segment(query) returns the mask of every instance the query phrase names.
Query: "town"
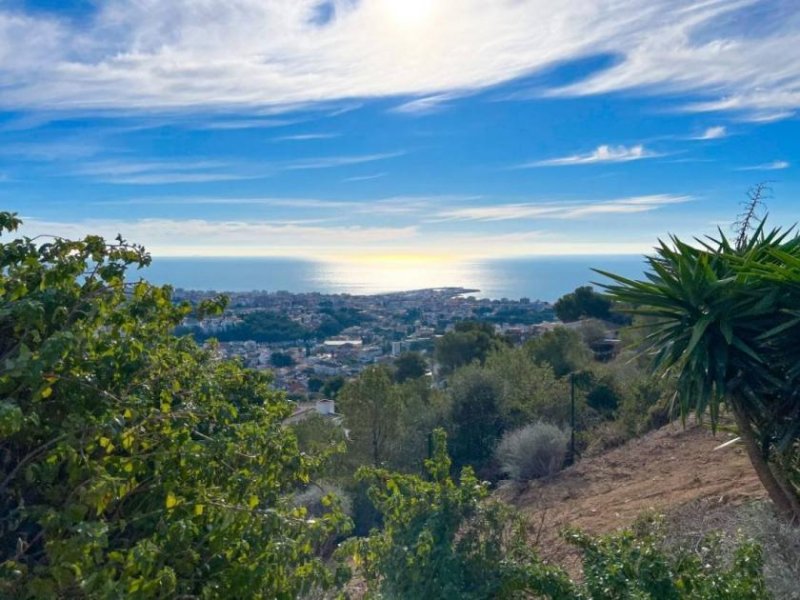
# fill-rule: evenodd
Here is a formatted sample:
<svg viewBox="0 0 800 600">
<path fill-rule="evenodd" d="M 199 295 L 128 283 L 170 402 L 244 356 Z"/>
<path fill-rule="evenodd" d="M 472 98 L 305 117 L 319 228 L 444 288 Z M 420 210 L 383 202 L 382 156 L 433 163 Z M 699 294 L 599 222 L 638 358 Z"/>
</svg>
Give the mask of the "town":
<svg viewBox="0 0 800 600">
<path fill-rule="evenodd" d="M 218 339 L 218 351 L 223 358 L 239 358 L 246 367 L 273 370 L 275 387 L 286 392 L 290 399 L 301 402 L 322 398 L 342 385 L 345 379 L 356 376 L 368 365 L 391 362 L 407 352 L 433 353 L 436 338 L 453 329 L 457 321 L 478 320 L 493 324 L 497 333 L 513 343 L 521 343 L 554 325 L 555 315 L 550 303 L 525 299 L 482 299 L 474 296 L 479 290 L 460 288 L 437 288 L 366 296 L 352 295 L 330 295 L 318 293 L 260 292 L 230 293 L 228 308 L 222 316 L 200 320 L 188 318 L 178 332 L 194 334 L 200 341 Z M 182 290 L 175 292 L 175 299 L 195 303 L 215 297 L 218 293 Z"/>
</svg>

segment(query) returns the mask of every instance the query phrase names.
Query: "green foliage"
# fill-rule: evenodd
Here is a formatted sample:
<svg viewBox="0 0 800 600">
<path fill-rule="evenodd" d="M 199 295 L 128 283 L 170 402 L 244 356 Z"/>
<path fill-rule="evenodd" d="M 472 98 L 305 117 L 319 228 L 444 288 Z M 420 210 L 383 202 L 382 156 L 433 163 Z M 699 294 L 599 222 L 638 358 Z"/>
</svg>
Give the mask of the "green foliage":
<svg viewBox="0 0 800 600">
<path fill-rule="evenodd" d="M 562 377 L 572 372 L 580 370 L 589 364 L 592 358 L 591 353 L 578 332 L 564 327 L 557 327 L 551 331 L 546 332 L 526 344 L 526 348 L 536 363 L 549 363 L 557 377 Z"/>
<path fill-rule="evenodd" d="M 320 378 L 315 376 L 311 376 L 308 380 L 308 389 L 310 393 L 314 394 L 318 393 L 324 388 L 325 382 Z"/>
<path fill-rule="evenodd" d="M 530 325 L 552 320 L 555 316 L 552 310 L 548 309 L 542 309 L 538 306 L 529 306 L 523 304 L 516 306 L 505 306 L 494 311 L 488 308 L 488 314 L 482 315 L 481 318 L 486 321 L 494 323 L 519 324 Z"/>
<path fill-rule="evenodd" d="M 607 416 L 611 416 L 622 402 L 624 392 L 619 388 L 615 378 L 609 374 L 605 374 L 594 380 L 586 396 L 586 402 L 590 407 Z"/>
<path fill-rule="evenodd" d="M 569 433 L 551 424 L 541 421 L 504 434 L 495 453 L 503 471 L 512 479 L 516 481 L 525 481 L 554 474 L 563 467 L 566 457 L 570 438 Z"/>
<path fill-rule="evenodd" d="M 517 428 L 540 419 L 562 424 L 569 421 L 569 388 L 567 380 L 556 378 L 551 366 L 547 362 L 537 363 L 532 360 L 530 353 L 523 348 L 502 348 L 489 355 L 485 364 L 486 371 L 492 374 L 501 387 L 500 400 L 500 409 L 505 429 Z"/>
<path fill-rule="evenodd" d="M 359 310 L 351 307 L 322 307 L 320 312 L 325 316 L 322 321 L 315 331 L 315 337 L 319 338 L 323 338 L 337 335 L 349 327 L 361 325 L 371 319 Z"/>
<path fill-rule="evenodd" d="M 346 381 L 343 376 L 337 375 L 326 380 L 320 391 L 326 398 L 336 399 L 340 391 L 345 385 Z"/>
<path fill-rule="evenodd" d="M 345 426 L 350 431 L 351 451 L 360 460 L 360 464 L 369 463 L 377 466 L 384 463 L 390 456 L 392 447 L 397 443 L 402 407 L 402 398 L 393 387 L 390 370 L 382 366 L 373 366 L 364 370 L 358 378 L 347 383 L 338 396 L 338 410 L 345 416 Z"/>
<path fill-rule="evenodd" d="M 501 411 L 502 385 L 494 374 L 476 365 L 472 365 L 458 370 L 451 379 L 449 390 L 451 401 L 450 425 L 451 429 L 451 451 L 457 466 L 470 465 L 476 468 L 483 468 L 491 458 L 496 444 L 503 432 L 504 426 Z"/>
<path fill-rule="evenodd" d="M 450 465 L 443 430 L 434 433 L 433 456 L 427 463 L 428 479 L 413 475 L 393 474 L 381 469 L 365 468 L 359 471 L 358 477 L 368 483 L 370 498 L 383 516 L 384 529 L 373 531 L 368 538 L 352 540 L 343 547 L 343 555 L 350 557 L 365 577 L 370 587 L 368 597 L 400 600 L 409 598 L 481 600 L 528 597 L 527 592 L 533 591 L 546 598 L 576 599 L 575 589 L 562 572 L 539 562 L 527 546 L 521 524 L 503 505 L 487 500 L 488 488 L 476 479 L 470 468 L 465 469 L 457 483 L 450 476 Z"/>
<path fill-rule="evenodd" d="M 794 467 L 800 434 L 798 391 L 800 387 L 800 351 L 796 342 L 800 333 L 800 237 L 776 229 L 766 232 L 762 223 L 751 238 L 734 247 L 720 231 L 719 239 L 706 239 L 692 245 L 673 237 L 670 244 L 661 243 L 655 256 L 648 259 L 651 271 L 644 282 L 604 273 L 617 283 L 606 286 L 613 297 L 632 306 L 632 311 L 655 321 L 643 343 L 645 351 L 653 355 L 656 368 L 676 376 L 680 410 L 684 416 L 693 409 L 699 416 L 709 412 L 713 426 L 717 423 L 723 402 L 732 408 L 751 459 L 772 500 L 786 513 L 800 519 L 800 487 L 791 480 L 800 478 Z"/>
<path fill-rule="evenodd" d="M 291 496 L 308 483 L 319 461 L 299 452 L 294 434 L 282 424 L 292 409 L 269 385 L 269 377 L 214 358 L 188 338 L 176 338 L 171 333 L 192 308 L 172 303 L 170 289 L 124 281 L 127 268 L 147 266 L 151 259 L 141 247 L 91 236 L 79 241 L 55 239 L 40 244 L 24 237 L 0 245 L 0 596 L 8 598 L 142 598 L 187 597 L 210 598 L 294 598 L 316 586 L 333 584 L 333 578 L 315 552 L 336 532 L 346 530 L 347 521 L 335 505 L 318 519 L 308 519 L 305 511 L 291 504 Z M 13 216 L 0 212 L 0 226 L 12 231 L 17 223 Z"/>
<path fill-rule="evenodd" d="M 573 322 L 585 318 L 594 318 L 604 320 L 609 320 L 612 303 L 607 297 L 594 291 L 591 286 L 583 286 L 577 288 L 574 292 L 566 294 L 556 301 L 554 308 L 557 317 L 564 322 Z"/>
<path fill-rule="evenodd" d="M 640 523 L 636 529 L 596 538 L 572 530 L 565 533 L 567 540 L 582 550 L 584 582 L 573 583 L 561 569 L 543 564 L 529 546 L 520 516 L 507 507 L 488 498 L 488 487 L 477 480 L 470 468 L 464 469 L 458 481 L 453 479 L 443 431 L 435 431 L 432 458 L 426 462 L 428 476 L 402 475 L 375 468 L 362 468 L 357 476 L 369 485 L 369 495 L 383 518 L 384 528 L 372 531 L 369 537 L 350 540 L 343 545 L 340 558 L 350 559 L 369 586 L 367 597 L 404 600 L 408 598 L 484 600 L 522 598 L 547 598 L 554 600 L 764 600 L 769 598 L 763 579 L 760 547 L 747 542 L 737 547 L 732 564 L 724 565 L 711 538 L 697 551 L 669 548 L 657 523 Z"/>
<path fill-rule="evenodd" d="M 488 323 L 475 321 L 463 321 L 456 324 L 454 331 L 448 332 L 436 341 L 435 358 L 444 374 L 450 374 L 460 367 L 468 365 L 474 362 L 483 363 L 486 359 L 490 352 L 506 344 L 504 340 L 494 332 L 494 326 Z"/>
<path fill-rule="evenodd" d="M 270 356 L 270 364 L 277 368 L 292 367 L 295 363 L 295 362 L 291 355 L 285 353 L 277 352 L 273 352 Z"/>
<path fill-rule="evenodd" d="M 424 357 L 419 352 L 409 352 L 401 355 L 395 361 L 395 379 L 399 384 L 411 379 L 418 379 L 424 377 L 428 370 L 428 364 Z"/>
<path fill-rule="evenodd" d="M 289 342 L 313 338 L 313 332 L 308 330 L 298 323 L 281 314 L 268 311 L 257 311 L 242 315 L 242 321 L 227 329 L 210 334 L 204 334 L 198 330 L 192 331 L 198 339 L 202 340 L 212 337 L 224 342 L 252 340 L 261 343 Z"/>
<path fill-rule="evenodd" d="M 430 438 L 432 430 L 446 425 L 450 415 L 450 404 L 449 397 L 441 391 L 431 387 L 429 380 L 417 378 L 395 386 L 396 393 L 400 396 L 402 404 L 397 442 L 389 462 L 394 468 L 404 472 L 419 473 L 424 472 L 424 462 L 430 451 Z"/>
<path fill-rule="evenodd" d="M 337 335 L 348 327 L 361 324 L 368 319 L 357 309 L 322 307 L 320 311 L 323 317 L 319 325 L 314 329 L 310 329 L 280 313 L 262 310 L 242 314 L 240 322 L 229 328 L 208 335 L 197 327 L 188 329 L 184 327 L 178 327 L 178 333 L 192 333 L 197 339 L 202 341 L 212 337 L 224 342 L 252 340 L 261 343 L 269 343 L 290 342 L 325 338 Z"/>
<path fill-rule="evenodd" d="M 297 440 L 298 446 L 301 452 L 314 456 L 320 456 L 344 450 L 344 446 L 346 439 L 345 433 L 342 427 L 331 419 L 315 413 L 291 426 Z M 325 465 L 329 472 L 330 464 Z"/>
<path fill-rule="evenodd" d="M 596 600 L 766 600 L 770 597 L 764 582 L 762 553 L 759 546 L 746 542 L 737 548 L 731 565 L 725 566 L 719 558 L 714 540 L 708 538 L 697 552 L 680 549 L 667 549 L 664 544 L 664 535 L 657 522 L 640 524 L 637 531 L 629 530 L 614 534 L 595 538 L 574 530 L 566 532 L 566 539 L 582 550 L 584 581 L 587 597 Z"/>
</svg>

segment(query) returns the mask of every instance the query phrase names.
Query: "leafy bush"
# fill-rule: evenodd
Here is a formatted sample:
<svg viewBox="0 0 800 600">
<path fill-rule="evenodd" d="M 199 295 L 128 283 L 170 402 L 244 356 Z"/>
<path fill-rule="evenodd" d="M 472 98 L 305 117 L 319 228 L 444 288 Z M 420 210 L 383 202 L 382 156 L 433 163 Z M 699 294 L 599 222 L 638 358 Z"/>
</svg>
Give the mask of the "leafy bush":
<svg viewBox="0 0 800 600">
<path fill-rule="evenodd" d="M 582 550 L 585 595 L 593 600 L 631 600 L 638 599 L 669 600 L 766 600 L 770 598 L 763 576 L 763 558 L 760 546 L 751 542 L 744 542 L 735 549 L 733 559 L 729 565 L 723 564 L 718 545 L 713 537 L 706 538 L 696 551 L 679 548 L 666 548 L 661 520 L 644 520 L 634 529 L 595 538 L 574 530 L 566 532 L 565 538 Z"/>
<path fill-rule="evenodd" d="M 562 468 L 566 457 L 569 440 L 569 433 L 562 430 L 554 425 L 543 422 L 539 422 L 505 434 L 497 447 L 496 454 L 497 459 L 503 471 L 512 479 L 518 481 L 525 481 L 553 474 Z"/>
<path fill-rule="evenodd" d="M 666 529 L 668 547 L 687 547 L 692 548 L 706 546 L 704 541 L 712 531 L 718 542 L 723 560 L 730 565 L 742 535 L 762 546 L 764 562 L 764 578 L 767 588 L 775 599 L 800 600 L 800 590 L 797 585 L 800 580 L 800 528 L 779 518 L 774 506 L 768 501 L 758 501 L 738 506 L 730 503 L 721 504 L 715 500 L 695 501 L 670 514 Z"/>
<path fill-rule="evenodd" d="M 283 424 L 293 408 L 270 385 L 270 377 L 215 358 L 189 338 L 171 335 L 191 307 L 173 304 L 170 289 L 125 281 L 127 268 L 146 266 L 151 259 L 141 247 L 91 236 L 77 242 L 56 238 L 43 243 L 23 237 L 0 245 L 0 551 L 0 596 L 4 598 L 164 598 L 169 597 L 290 598 L 334 579 L 318 556 L 319 545 L 346 528 L 346 517 L 334 507 L 318 519 L 307 519 L 305 510 L 291 505 L 292 494 L 311 479 L 319 461 L 300 452 L 294 434 Z M 0 227 L 12 232 L 19 222 L 12 214 L 0 213 Z"/>
<path fill-rule="evenodd" d="M 439 429 L 434 435 L 433 459 L 427 461 L 428 479 L 413 475 L 394 474 L 382 469 L 364 468 L 357 475 L 368 484 L 370 497 L 383 517 L 384 529 L 373 531 L 369 537 L 351 540 L 343 546 L 342 556 L 352 560 L 365 578 L 369 587 L 368 597 L 403 600 L 410 598 L 481 600 L 524 597 L 523 591 L 535 591 L 540 596 L 562 600 L 573 600 L 580 597 L 564 573 L 539 562 L 526 542 L 520 521 L 503 505 L 487 500 L 488 487 L 477 480 L 469 467 L 464 469 L 458 482 L 451 478 L 444 433 Z"/>
</svg>

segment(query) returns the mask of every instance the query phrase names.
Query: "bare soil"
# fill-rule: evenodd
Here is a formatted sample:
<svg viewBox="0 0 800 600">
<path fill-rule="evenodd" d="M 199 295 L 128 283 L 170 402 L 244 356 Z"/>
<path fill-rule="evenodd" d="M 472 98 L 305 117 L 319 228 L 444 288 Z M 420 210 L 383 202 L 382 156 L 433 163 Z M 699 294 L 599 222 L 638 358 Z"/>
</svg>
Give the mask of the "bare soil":
<svg viewBox="0 0 800 600">
<path fill-rule="evenodd" d="M 574 572 L 579 570 L 576 552 L 561 540 L 559 533 L 565 526 L 573 526 L 593 534 L 601 534 L 629 526 L 643 513 L 674 514 L 682 506 L 700 503 L 711 508 L 742 503 L 764 498 L 765 493 L 740 443 L 714 450 L 733 436 L 718 432 L 715 437 L 705 426 L 672 424 L 600 455 L 585 458 L 573 466 L 550 478 L 532 483 L 525 489 L 508 486 L 498 492 L 499 497 L 519 508 L 528 519 L 531 538 L 542 557 L 557 563 Z"/>
</svg>

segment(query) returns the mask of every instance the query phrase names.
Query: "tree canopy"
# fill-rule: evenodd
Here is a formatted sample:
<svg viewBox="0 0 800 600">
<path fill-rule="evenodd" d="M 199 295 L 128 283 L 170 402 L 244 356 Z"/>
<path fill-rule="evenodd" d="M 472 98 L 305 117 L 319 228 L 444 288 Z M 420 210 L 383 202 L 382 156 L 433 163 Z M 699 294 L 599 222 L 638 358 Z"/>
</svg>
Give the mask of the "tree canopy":
<svg viewBox="0 0 800 600">
<path fill-rule="evenodd" d="M 428 368 L 427 362 L 423 356 L 417 352 L 407 352 L 398 357 L 395 361 L 395 371 L 394 375 L 397 382 L 402 383 L 408 380 L 423 378 L 427 372 Z"/>
<path fill-rule="evenodd" d="M 591 352 L 584 342 L 580 333 L 562 326 L 559 326 L 528 342 L 526 348 L 535 362 L 550 364 L 556 376 L 560 377 L 583 368 L 591 361 Z"/>
<path fill-rule="evenodd" d="M 445 375 L 451 373 L 458 368 L 476 361 L 482 364 L 491 351 L 505 344 L 504 340 L 496 334 L 494 327 L 491 323 L 475 321 L 464 321 L 457 323 L 453 331 L 447 333 L 436 341 L 435 357 Z"/>
<path fill-rule="evenodd" d="M 218 598 L 248 597 L 293 598 L 334 580 L 316 550 L 337 531 L 346 531 L 346 520 L 335 507 L 314 520 L 289 500 L 308 483 L 319 461 L 299 452 L 294 434 L 282 424 L 292 406 L 269 387 L 269 376 L 215 358 L 188 337 L 175 337 L 172 332 L 192 308 L 172 303 L 170 288 L 126 282 L 129 270 L 149 265 L 150 257 L 140 246 L 90 236 L 80 240 L 19 238 L 0 244 L 0 578 L 0 596 L 50 599 L 59 597 L 138 598 L 189 597 Z M 12 214 L 0 212 L 0 231 L 14 232 L 20 221 Z"/>
<path fill-rule="evenodd" d="M 577 321 L 583 318 L 593 318 L 605 320 L 609 318 L 612 304 L 608 298 L 598 293 L 590 286 L 581 286 L 574 291 L 563 296 L 555 302 L 554 309 L 557 317 L 564 322 L 570 322 Z"/>
</svg>

